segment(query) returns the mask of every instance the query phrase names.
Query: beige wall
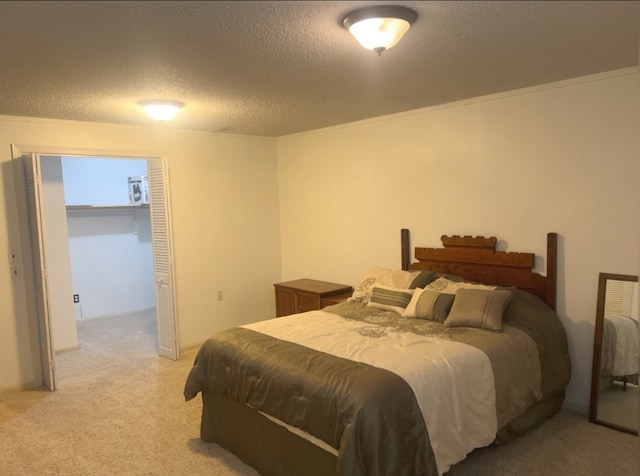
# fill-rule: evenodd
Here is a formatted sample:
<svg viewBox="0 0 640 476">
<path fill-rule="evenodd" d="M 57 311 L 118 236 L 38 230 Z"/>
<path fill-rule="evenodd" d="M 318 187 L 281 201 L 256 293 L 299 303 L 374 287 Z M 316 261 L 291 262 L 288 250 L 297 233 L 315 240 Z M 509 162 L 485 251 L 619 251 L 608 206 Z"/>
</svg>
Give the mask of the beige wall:
<svg viewBox="0 0 640 476">
<path fill-rule="evenodd" d="M 410 228 L 414 246 L 439 246 L 441 234 L 495 235 L 502 240 L 498 245 L 502 250 L 529 251 L 546 256 L 546 232 L 559 232 L 559 282 L 558 311 L 568 333 L 574 370 L 567 394 L 568 404 L 584 410 L 588 406 L 598 272 L 638 274 L 640 232 L 637 208 L 640 199 L 639 114 L 640 91 L 638 69 L 630 69 L 391 116 L 278 139 L 283 280 L 309 276 L 354 285 L 372 265 L 400 267 L 400 228 Z M 536 271 L 544 272 L 544 260 L 537 260 Z"/>
<path fill-rule="evenodd" d="M 9 144 L 20 144 L 22 151 L 114 156 L 164 156 L 168 162 L 173 226 L 178 318 L 181 347 L 199 344 L 215 331 L 261 318 L 273 317 L 275 311 L 272 284 L 280 279 L 280 253 L 276 142 L 268 138 L 174 131 L 164 128 L 145 128 L 9 117 L 0 117 L 0 167 L 2 190 L 0 197 L 0 254 L 6 257 L 11 246 L 21 255 L 18 208 L 15 196 L 13 171 Z M 28 386 L 38 379 L 35 347 L 30 338 L 27 297 L 29 290 L 22 276 L 11 281 L 8 258 L 0 261 L 0 389 Z M 219 288 L 224 291 L 224 301 L 218 302 L 211 298 Z"/>
<path fill-rule="evenodd" d="M 640 203 L 638 145 L 639 77 L 637 69 L 625 70 L 307 133 L 273 139 L 6 117 L 0 117 L 0 161 L 3 191 L 0 197 L 0 250 L 20 247 L 9 143 L 40 151 L 113 155 L 164 155 L 169 162 L 176 270 L 177 300 L 181 347 L 198 344 L 216 330 L 273 315 L 273 281 L 309 277 L 355 284 L 371 265 L 400 266 L 399 228 L 410 227 L 414 245 L 439 246 L 440 234 L 491 234 L 501 238 L 500 249 L 534 252 L 544 257 L 546 232 L 560 233 L 558 311 L 569 334 L 574 371 L 567 398 L 571 406 L 587 408 L 598 272 L 638 274 L 640 232 L 636 207 Z M 10 279 L 8 260 L 0 261 L 0 389 L 28 384 L 35 378 L 24 282 Z M 217 289 L 224 289 L 225 299 L 221 304 L 210 299 Z M 544 259 L 540 259 L 535 270 L 544 271 Z"/>
</svg>

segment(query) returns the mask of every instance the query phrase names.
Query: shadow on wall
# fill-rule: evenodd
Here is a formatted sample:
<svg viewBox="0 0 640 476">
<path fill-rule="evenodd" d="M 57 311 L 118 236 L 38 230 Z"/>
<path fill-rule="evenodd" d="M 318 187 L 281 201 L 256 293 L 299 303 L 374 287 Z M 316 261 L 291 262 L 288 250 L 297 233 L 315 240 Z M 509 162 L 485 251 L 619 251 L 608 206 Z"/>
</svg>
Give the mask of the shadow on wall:
<svg viewBox="0 0 640 476">
<path fill-rule="evenodd" d="M 2 299 L 0 311 L 0 326 L 4 329 L 0 338 L 0 349 L 19 349 L 14 355 L 18 355 L 18 370 L 21 382 L 32 382 L 35 387 L 42 384 L 41 380 L 36 382 L 36 376 L 40 375 L 40 348 L 38 340 L 37 322 L 35 318 L 35 297 L 33 291 L 33 273 L 29 271 L 33 269 L 28 231 L 26 195 L 18 202 L 18 193 L 24 193 L 24 187 L 17 186 L 16 180 L 23 178 L 23 173 L 16 173 L 17 161 L 11 160 L 1 164 L 0 172 L 2 180 L 6 210 L 7 249 L 1 254 L 8 257 L 9 249 L 15 254 L 14 263 L 9 263 L 7 258 L 1 260 L 8 268 L 3 265 L 0 270 L 11 273 L 11 299 Z M 5 361 L 15 361 L 15 356 L 5 359 L 0 350 L 0 360 Z M 5 383 L 0 379 L 0 388 L 5 387 Z M 29 349 L 25 348 L 25 342 L 30 342 Z"/>
</svg>

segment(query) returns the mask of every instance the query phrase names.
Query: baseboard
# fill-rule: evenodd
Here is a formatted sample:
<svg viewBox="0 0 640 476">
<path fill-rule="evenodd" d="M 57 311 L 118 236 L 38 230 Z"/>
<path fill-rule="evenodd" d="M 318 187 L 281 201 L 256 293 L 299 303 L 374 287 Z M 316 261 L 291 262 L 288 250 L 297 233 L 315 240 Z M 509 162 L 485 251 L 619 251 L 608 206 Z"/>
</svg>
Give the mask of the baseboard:
<svg viewBox="0 0 640 476">
<path fill-rule="evenodd" d="M 185 352 L 200 348 L 204 342 L 205 341 L 198 343 L 180 347 L 180 353 Z"/>
<path fill-rule="evenodd" d="M 64 349 L 55 350 L 55 353 L 56 355 L 61 354 L 68 352 L 75 351 L 80 349 L 80 346 L 72 346 L 74 347 L 62 348 Z"/>
<path fill-rule="evenodd" d="M 27 390 L 32 390 L 38 388 L 46 388 L 39 382 L 32 381 L 16 385 L 5 387 L 0 388 L 0 400 L 2 395 L 6 395 L 21 392 Z"/>
<path fill-rule="evenodd" d="M 78 321 L 96 319 L 109 318 L 124 317 L 131 316 L 139 314 L 154 312 L 157 310 L 154 306 L 153 308 L 149 308 L 131 311 L 126 312 L 124 313 L 104 315 L 100 316 L 88 317 L 84 317 L 81 319 L 77 319 Z"/>
<path fill-rule="evenodd" d="M 588 414 L 589 410 L 589 408 L 588 404 L 580 403 L 569 401 L 565 399 L 564 403 L 563 404 L 563 408 L 565 408 L 569 410 L 577 412 L 577 413 Z"/>
</svg>

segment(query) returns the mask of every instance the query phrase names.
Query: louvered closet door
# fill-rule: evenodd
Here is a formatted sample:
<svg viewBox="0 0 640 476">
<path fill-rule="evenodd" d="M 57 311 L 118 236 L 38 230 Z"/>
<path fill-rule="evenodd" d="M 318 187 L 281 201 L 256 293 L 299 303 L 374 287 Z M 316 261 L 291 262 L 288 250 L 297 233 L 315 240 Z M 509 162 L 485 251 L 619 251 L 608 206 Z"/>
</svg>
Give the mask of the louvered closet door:
<svg viewBox="0 0 640 476">
<path fill-rule="evenodd" d="M 608 279 L 606 287 L 606 301 L 605 310 L 611 313 L 628 316 L 632 316 L 637 313 L 637 296 L 635 296 L 635 304 L 636 308 L 634 313 L 634 282 L 614 280 Z"/>
<path fill-rule="evenodd" d="M 48 275 L 46 265 L 44 234 L 44 218 L 41 208 L 42 191 L 40 169 L 40 157 L 35 154 L 23 154 L 20 159 L 23 164 L 29 221 L 30 238 L 32 249 L 34 273 L 34 281 L 37 316 L 40 337 L 42 376 L 44 385 L 52 391 L 56 389 L 54 350 L 49 309 Z"/>
<path fill-rule="evenodd" d="M 173 261 L 171 241 L 170 224 L 168 209 L 169 197 L 164 162 L 160 159 L 148 159 L 148 169 L 152 238 L 154 269 L 156 288 L 156 308 L 158 327 L 159 354 L 173 360 L 177 360 L 179 356 L 177 326 L 175 315 L 175 305 L 173 279 Z"/>
</svg>

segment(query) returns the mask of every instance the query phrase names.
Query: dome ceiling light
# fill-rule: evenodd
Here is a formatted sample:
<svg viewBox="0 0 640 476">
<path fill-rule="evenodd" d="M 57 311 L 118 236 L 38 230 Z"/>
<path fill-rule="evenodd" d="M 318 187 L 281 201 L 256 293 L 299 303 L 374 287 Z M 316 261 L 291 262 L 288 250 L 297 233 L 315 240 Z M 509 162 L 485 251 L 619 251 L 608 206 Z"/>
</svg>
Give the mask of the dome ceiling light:
<svg viewBox="0 0 640 476">
<path fill-rule="evenodd" d="M 415 11 L 406 7 L 393 5 L 367 7 L 355 10 L 347 14 L 343 20 L 343 25 L 357 40 L 363 47 L 375 51 L 380 55 L 386 50 L 394 46 L 410 28 L 419 16 Z"/>
<path fill-rule="evenodd" d="M 178 112 L 185 104 L 179 101 L 163 100 L 145 100 L 137 102 L 152 119 L 159 121 L 168 121 L 174 118 Z"/>
</svg>

